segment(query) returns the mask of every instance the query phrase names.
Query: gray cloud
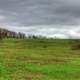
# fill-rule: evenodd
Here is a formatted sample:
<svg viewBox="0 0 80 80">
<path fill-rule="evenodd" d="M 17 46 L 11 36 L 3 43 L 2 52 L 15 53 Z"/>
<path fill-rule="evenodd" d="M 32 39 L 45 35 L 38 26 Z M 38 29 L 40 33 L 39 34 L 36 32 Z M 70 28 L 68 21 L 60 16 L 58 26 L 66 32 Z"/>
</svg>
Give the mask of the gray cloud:
<svg viewBox="0 0 80 80">
<path fill-rule="evenodd" d="M 22 25 L 20 26 L 24 25 L 27 26 L 31 25 L 29 26 L 34 25 L 45 25 L 58 24 L 73 25 L 71 24 L 75 25 L 79 25 L 80 23 L 79 24 L 80 18 L 80 1 L 78 0 L 74 1 L 76 0 L 0 0 L 0 14 L 5 17 L 7 18 L 5 19 L 4 19 L 3 23 L 13 25 Z"/>
<path fill-rule="evenodd" d="M 50 26 L 46 25 L 42 25 L 44 26 L 35 26 L 23 27 L 25 26 L 18 28 L 20 27 L 12 26 L 13 27 L 9 26 L 5 26 L 3 27 L 2 25 L 2 28 L 4 28 L 14 31 L 18 32 L 22 32 L 26 34 L 26 36 L 29 35 L 34 35 L 32 34 L 36 35 L 40 35 L 50 37 L 56 37 L 54 36 L 61 38 L 80 38 L 79 33 L 80 35 L 80 26 L 77 26 L 77 30 L 75 25 L 73 29 L 73 26 L 67 26 L 69 27 L 65 26 L 67 27 L 62 26 L 60 27 L 58 26 L 54 27 L 54 25 L 48 25 Z"/>
</svg>

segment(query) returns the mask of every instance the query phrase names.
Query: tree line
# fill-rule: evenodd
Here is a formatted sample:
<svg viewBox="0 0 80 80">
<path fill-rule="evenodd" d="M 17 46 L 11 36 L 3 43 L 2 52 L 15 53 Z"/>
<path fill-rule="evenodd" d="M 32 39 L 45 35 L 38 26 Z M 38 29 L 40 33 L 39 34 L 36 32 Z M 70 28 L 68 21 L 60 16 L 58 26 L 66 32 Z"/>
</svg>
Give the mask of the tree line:
<svg viewBox="0 0 80 80">
<path fill-rule="evenodd" d="M 19 33 L 5 29 L 0 28 L 0 39 L 5 38 L 25 38 L 26 37 L 24 33 L 18 32 Z"/>
</svg>

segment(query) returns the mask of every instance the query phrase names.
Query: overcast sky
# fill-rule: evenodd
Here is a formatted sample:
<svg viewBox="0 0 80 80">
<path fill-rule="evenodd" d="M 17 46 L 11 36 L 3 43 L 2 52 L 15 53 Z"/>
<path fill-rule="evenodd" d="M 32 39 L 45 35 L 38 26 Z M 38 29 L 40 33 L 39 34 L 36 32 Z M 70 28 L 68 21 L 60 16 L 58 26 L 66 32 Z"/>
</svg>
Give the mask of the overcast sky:
<svg viewBox="0 0 80 80">
<path fill-rule="evenodd" d="M 56 36 L 64 38 L 80 38 L 80 0 L 0 0 L 0 26 L 6 28 L 10 29 L 11 30 L 18 31 L 26 33 L 26 35 L 31 34 L 47 36 L 52 37 Z"/>
</svg>

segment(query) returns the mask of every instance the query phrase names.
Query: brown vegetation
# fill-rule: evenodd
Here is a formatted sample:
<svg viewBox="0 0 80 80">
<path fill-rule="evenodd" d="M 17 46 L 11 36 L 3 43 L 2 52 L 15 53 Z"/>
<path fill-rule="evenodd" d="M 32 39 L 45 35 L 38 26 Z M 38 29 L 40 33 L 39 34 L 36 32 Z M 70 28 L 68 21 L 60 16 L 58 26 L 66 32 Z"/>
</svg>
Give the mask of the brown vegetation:
<svg viewBox="0 0 80 80">
<path fill-rule="evenodd" d="M 80 49 L 80 44 L 76 44 L 72 46 L 72 50 L 76 50 Z"/>
</svg>

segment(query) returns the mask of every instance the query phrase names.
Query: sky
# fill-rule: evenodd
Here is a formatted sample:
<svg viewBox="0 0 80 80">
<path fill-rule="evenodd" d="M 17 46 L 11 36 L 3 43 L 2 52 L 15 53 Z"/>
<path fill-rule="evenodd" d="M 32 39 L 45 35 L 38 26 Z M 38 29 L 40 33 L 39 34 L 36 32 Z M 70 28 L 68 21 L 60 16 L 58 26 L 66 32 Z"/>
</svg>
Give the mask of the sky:
<svg viewBox="0 0 80 80">
<path fill-rule="evenodd" d="M 12 30 L 18 32 L 22 32 L 26 34 L 27 35 L 32 35 L 32 34 L 36 35 L 40 35 L 48 37 L 56 37 L 54 36 L 61 38 L 78 38 L 79 40 L 80 36 L 80 0 L 0 0 L 0 27 L 10 29 L 8 30 Z"/>
</svg>

